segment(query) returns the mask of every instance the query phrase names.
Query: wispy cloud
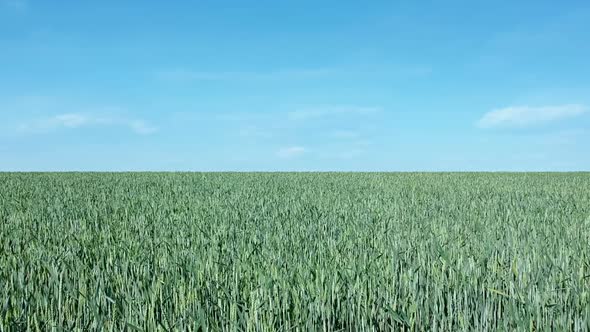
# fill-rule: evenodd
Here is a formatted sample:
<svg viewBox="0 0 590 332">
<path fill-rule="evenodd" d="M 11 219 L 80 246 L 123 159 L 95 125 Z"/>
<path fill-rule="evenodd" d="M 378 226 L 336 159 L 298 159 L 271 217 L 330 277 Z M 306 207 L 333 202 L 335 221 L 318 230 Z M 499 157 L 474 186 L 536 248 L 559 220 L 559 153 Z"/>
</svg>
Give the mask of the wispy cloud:
<svg viewBox="0 0 590 332">
<path fill-rule="evenodd" d="M 82 126 L 87 125 L 93 122 L 102 122 L 102 119 L 94 119 L 84 115 L 80 114 L 72 113 L 68 113 L 70 114 L 66 114 L 56 115 L 55 117 L 48 119 L 47 125 L 54 126 L 62 126 L 70 128 L 77 128 Z"/>
<path fill-rule="evenodd" d="M 586 112 L 587 108 L 582 105 L 572 104 L 566 105 L 537 107 L 523 106 L 515 106 L 498 109 L 493 110 L 487 113 L 477 122 L 477 126 L 481 128 L 520 127 L 526 127 L 549 123 L 578 116 Z"/>
<path fill-rule="evenodd" d="M 333 69 L 324 68 L 296 69 L 287 69 L 271 71 L 221 71 L 217 72 L 192 70 L 184 68 L 179 68 L 175 69 L 164 70 L 156 72 L 156 78 L 168 81 L 240 81 L 263 80 L 292 79 L 302 79 L 315 78 L 331 74 L 335 72 Z"/>
<path fill-rule="evenodd" d="M 38 119 L 28 122 L 22 124 L 17 128 L 19 132 L 26 133 L 43 133 L 61 129 L 75 129 L 84 127 L 99 126 L 114 126 L 125 127 L 138 134 L 146 135 L 156 132 L 157 128 L 142 120 L 118 118 L 114 117 L 104 117 L 82 113 L 67 113 L 60 114 L 50 117 Z"/>
<path fill-rule="evenodd" d="M 381 108 L 371 107 L 341 106 L 329 106 L 331 107 L 310 108 L 306 109 L 302 109 L 290 112 L 287 115 L 289 120 L 300 121 L 320 118 L 325 117 L 347 115 L 357 115 L 362 116 L 374 114 L 380 112 Z"/>
<path fill-rule="evenodd" d="M 134 120 L 127 122 L 125 122 L 121 123 L 130 127 L 134 132 L 139 134 L 146 135 L 154 133 L 158 131 L 157 127 L 153 126 L 142 120 Z"/>
<path fill-rule="evenodd" d="M 277 154 L 277 156 L 284 159 L 288 159 L 298 157 L 302 155 L 307 151 L 304 147 L 298 146 L 287 146 L 289 147 L 284 147 L 279 149 L 276 154 Z"/>
</svg>

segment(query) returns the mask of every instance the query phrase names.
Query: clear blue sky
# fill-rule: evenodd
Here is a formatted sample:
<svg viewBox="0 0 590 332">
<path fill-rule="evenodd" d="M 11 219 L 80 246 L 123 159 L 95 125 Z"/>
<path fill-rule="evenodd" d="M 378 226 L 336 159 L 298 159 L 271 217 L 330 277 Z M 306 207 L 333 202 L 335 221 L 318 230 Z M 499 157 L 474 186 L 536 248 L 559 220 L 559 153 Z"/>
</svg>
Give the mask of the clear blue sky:
<svg viewBox="0 0 590 332">
<path fill-rule="evenodd" d="M 524 171 L 529 170 L 590 170 L 590 1 L 427 1 L 406 1 L 80 1 L 0 0 L 0 170 L 192 170 L 197 171 L 220 170 L 349 170 L 353 171 L 490 170 Z"/>
</svg>

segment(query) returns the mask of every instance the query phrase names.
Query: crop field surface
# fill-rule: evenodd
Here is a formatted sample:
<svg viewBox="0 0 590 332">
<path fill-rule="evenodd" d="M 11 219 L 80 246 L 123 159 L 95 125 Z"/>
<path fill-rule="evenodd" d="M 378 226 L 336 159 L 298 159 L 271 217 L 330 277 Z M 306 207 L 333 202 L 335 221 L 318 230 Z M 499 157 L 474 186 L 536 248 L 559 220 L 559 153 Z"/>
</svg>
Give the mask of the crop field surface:
<svg viewBox="0 0 590 332">
<path fill-rule="evenodd" d="M 0 173 L 0 331 L 354 331 L 589 331 L 590 324 L 590 173 Z"/>
</svg>

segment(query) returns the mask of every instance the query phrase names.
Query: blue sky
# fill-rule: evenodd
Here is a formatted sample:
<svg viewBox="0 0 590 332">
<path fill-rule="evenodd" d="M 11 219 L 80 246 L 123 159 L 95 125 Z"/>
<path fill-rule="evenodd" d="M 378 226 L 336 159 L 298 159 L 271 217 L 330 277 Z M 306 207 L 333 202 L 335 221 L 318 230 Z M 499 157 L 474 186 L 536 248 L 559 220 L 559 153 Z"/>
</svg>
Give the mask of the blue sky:
<svg viewBox="0 0 590 332">
<path fill-rule="evenodd" d="M 590 1 L 496 1 L 484 2 L 426 1 L 174 1 L 78 1 L 0 0 L 0 171 L 88 170 L 297 171 L 323 170 L 346 171 L 546 171 L 590 170 Z"/>
</svg>

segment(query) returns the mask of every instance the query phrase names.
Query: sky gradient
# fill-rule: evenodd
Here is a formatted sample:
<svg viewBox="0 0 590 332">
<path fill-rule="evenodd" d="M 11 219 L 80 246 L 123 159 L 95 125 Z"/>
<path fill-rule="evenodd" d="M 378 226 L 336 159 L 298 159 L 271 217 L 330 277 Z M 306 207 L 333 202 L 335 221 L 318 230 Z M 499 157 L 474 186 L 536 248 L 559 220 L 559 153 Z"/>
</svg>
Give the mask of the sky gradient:
<svg viewBox="0 0 590 332">
<path fill-rule="evenodd" d="M 0 0 L 0 171 L 378 171 L 590 171 L 590 1 L 496 1 L 492 2 L 416 1 L 211 1 L 177 2 Z"/>
</svg>

